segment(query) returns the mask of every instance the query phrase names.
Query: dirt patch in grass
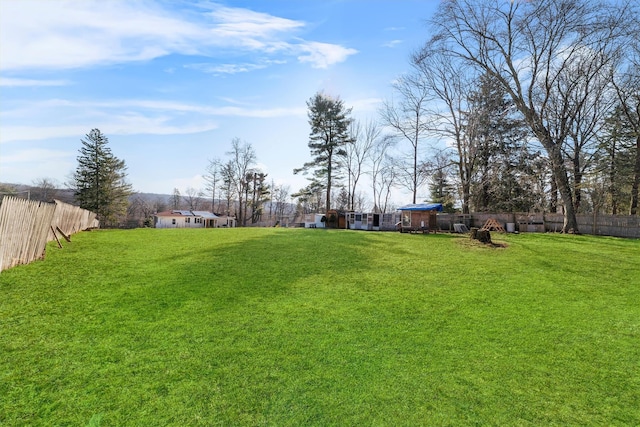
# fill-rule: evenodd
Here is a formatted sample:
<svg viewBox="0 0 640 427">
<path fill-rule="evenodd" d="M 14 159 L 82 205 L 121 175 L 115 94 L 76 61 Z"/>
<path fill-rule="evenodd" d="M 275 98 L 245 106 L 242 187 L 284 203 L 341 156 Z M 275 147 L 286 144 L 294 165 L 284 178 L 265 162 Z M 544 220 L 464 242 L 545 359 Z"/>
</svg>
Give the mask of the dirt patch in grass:
<svg viewBox="0 0 640 427">
<path fill-rule="evenodd" d="M 492 234 L 492 243 L 483 243 L 478 240 L 469 238 L 469 235 L 461 235 L 457 242 L 461 246 L 467 248 L 479 248 L 500 249 L 504 249 L 508 248 L 508 244 L 504 242 L 498 241 L 494 241 L 493 238 L 494 236 Z"/>
</svg>

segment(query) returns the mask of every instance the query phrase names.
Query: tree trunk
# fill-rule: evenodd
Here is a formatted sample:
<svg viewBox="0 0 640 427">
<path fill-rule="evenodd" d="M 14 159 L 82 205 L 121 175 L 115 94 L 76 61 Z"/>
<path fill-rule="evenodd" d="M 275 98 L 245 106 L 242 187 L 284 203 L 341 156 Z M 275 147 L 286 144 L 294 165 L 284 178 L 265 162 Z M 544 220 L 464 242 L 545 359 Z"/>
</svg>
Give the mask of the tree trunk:
<svg viewBox="0 0 640 427">
<path fill-rule="evenodd" d="M 413 158 L 413 178 L 412 176 L 413 184 L 412 204 L 416 204 L 417 196 L 417 186 L 418 182 L 417 167 L 417 161 L 418 151 L 417 146 L 418 142 L 417 140 L 418 136 L 418 132 L 416 129 L 416 141 L 415 139 L 414 144 L 413 151 L 414 149 Z"/>
<path fill-rule="evenodd" d="M 550 194 L 549 211 L 552 213 L 557 213 L 558 192 L 557 187 L 557 185 L 554 177 L 552 174 L 550 182 Z"/>
<path fill-rule="evenodd" d="M 479 230 L 477 227 L 471 227 L 470 232 L 470 239 L 477 239 L 477 234 Z"/>
<path fill-rule="evenodd" d="M 538 138 L 548 154 L 553 178 L 563 203 L 563 211 L 564 219 L 562 233 L 579 233 L 572 190 L 562 153 L 560 140 L 555 142 L 544 125 L 535 125 L 535 120 L 528 120 L 534 123 L 532 127 Z"/>
<path fill-rule="evenodd" d="M 551 158 L 552 156 L 552 172 L 564 206 L 564 219 L 562 233 L 579 233 L 578 227 L 570 182 L 568 178 L 559 148 L 548 150 Z"/>
<path fill-rule="evenodd" d="M 489 230 L 478 230 L 477 235 L 477 239 L 481 242 L 487 244 L 491 244 L 492 242 L 490 232 Z"/>
<path fill-rule="evenodd" d="M 634 180 L 632 186 L 631 194 L 631 198 L 630 215 L 638 215 L 638 192 L 640 185 L 640 135 L 636 135 L 636 154 L 634 170 Z"/>
<path fill-rule="evenodd" d="M 615 163 L 616 161 L 617 137 L 614 132 L 612 140 L 611 152 L 609 170 L 609 191 L 611 195 L 611 207 L 613 215 L 617 215 L 618 209 L 618 204 L 617 179 L 616 167 Z"/>
<path fill-rule="evenodd" d="M 332 177 L 332 163 L 331 165 L 332 160 L 332 156 L 330 154 L 328 162 L 328 168 L 326 193 L 325 208 L 325 213 L 329 211 L 331 208 L 331 199 Z"/>
<path fill-rule="evenodd" d="M 580 164 L 580 160 L 578 156 L 575 156 L 572 160 L 573 165 L 574 181 L 574 208 L 576 212 L 580 212 L 581 204 L 581 197 L 582 193 L 581 190 L 582 180 L 582 176 Z"/>
<path fill-rule="evenodd" d="M 470 182 L 466 182 L 462 183 L 462 213 L 465 214 L 469 214 L 470 212 L 469 200 L 470 198 Z"/>
</svg>

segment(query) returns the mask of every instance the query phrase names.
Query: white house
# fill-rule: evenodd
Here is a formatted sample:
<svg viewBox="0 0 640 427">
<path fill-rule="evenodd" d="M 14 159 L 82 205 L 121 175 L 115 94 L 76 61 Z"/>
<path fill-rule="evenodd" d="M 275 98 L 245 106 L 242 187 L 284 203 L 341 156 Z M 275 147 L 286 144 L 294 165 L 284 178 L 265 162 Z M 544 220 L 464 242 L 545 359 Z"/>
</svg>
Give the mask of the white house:
<svg viewBox="0 0 640 427">
<path fill-rule="evenodd" d="M 154 216 L 154 222 L 155 228 L 211 228 L 232 227 L 236 227 L 236 219 L 233 217 L 215 215 L 214 213 L 206 211 L 173 210 L 156 213 Z"/>
</svg>

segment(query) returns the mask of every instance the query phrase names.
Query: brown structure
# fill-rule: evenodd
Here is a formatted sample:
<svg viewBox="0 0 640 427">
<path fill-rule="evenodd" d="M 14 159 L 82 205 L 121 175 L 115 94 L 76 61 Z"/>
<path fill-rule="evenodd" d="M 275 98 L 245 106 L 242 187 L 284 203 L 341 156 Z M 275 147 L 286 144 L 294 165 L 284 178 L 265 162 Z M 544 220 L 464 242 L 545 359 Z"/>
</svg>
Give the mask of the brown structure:
<svg viewBox="0 0 640 427">
<path fill-rule="evenodd" d="M 429 204 L 413 204 L 404 206 L 398 209 L 401 213 L 401 221 L 398 225 L 399 232 L 418 232 L 427 233 L 431 231 L 436 232 L 437 230 L 437 212 L 442 212 L 442 204 L 436 203 Z"/>
</svg>

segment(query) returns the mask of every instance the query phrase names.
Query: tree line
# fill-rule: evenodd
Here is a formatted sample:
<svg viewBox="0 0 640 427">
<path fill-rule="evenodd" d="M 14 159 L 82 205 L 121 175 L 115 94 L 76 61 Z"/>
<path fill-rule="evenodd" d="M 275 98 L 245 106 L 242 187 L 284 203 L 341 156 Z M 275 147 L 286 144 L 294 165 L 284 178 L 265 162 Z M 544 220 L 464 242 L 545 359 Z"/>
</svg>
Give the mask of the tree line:
<svg viewBox="0 0 640 427">
<path fill-rule="evenodd" d="M 441 3 L 428 25 L 426 43 L 409 57 L 408 71 L 393 82 L 393 98 L 383 102 L 376 119 L 357 121 L 341 99 L 319 91 L 307 101 L 310 160 L 292 172 L 308 177 L 308 185 L 292 193 L 290 187 L 269 182 L 268 175 L 257 168 L 257 155 L 251 144 L 235 138 L 225 156 L 210 160 L 204 173 L 205 189 L 187 189 L 183 195 L 177 188 L 166 205 L 175 209 L 185 206 L 193 210 L 207 198 L 210 211 L 236 216 L 239 225 L 258 224 L 265 216 L 282 218 L 292 213 L 290 201 L 295 200 L 297 214 L 335 209 L 388 212 L 393 190 L 402 188 L 411 195 L 412 202 L 430 201 L 443 203 L 447 211 L 474 212 L 563 212 L 565 219 L 563 231 L 578 232 L 576 214 L 590 212 L 637 215 L 640 172 L 640 7 L 633 1 L 572 0 L 506 1 L 496 0 L 453 0 Z M 148 217 L 153 208 L 134 202 L 127 206 L 132 187 L 126 183 L 126 165 L 109 152 L 105 135 L 95 128 L 84 139 L 71 185 L 80 206 L 97 212 L 103 223 L 116 223 L 126 212 L 143 211 Z M 420 199 L 419 194 L 428 189 L 429 197 Z"/>
<path fill-rule="evenodd" d="M 473 211 L 561 211 L 565 217 L 563 232 L 578 232 L 576 214 L 590 212 L 637 214 L 640 175 L 640 5 L 633 1 L 565 0 L 519 1 L 454 0 L 441 3 L 428 28 L 429 36 L 423 47 L 410 56 L 409 71 L 393 82 L 394 98 L 382 104 L 379 121 L 385 134 L 375 125 L 361 126 L 349 116 L 351 112 L 338 100 L 319 93 L 308 102 L 311 131 L 309 147 L 313 159 L 295 172 L 313 172 L 309 186 L 295 194 L 307 200 L 324 191 L 326 210 L 346 199 L 347 208 L 355 208 L 354 198 L 364 159 L 368 159 L 373 184 L 374 210 L 385 210 L 380 195 L 395 187 L 407 188 L 416 204 L 419 189 L 428 186 L 431 201 L 442 202 L 450 210 L 457 205 L 463 214 Z M 331 192 L 338 182 L 347 194 L 336 194 L 331 204 Z"/>
<path fill-rule="evenodd" d="M 637 214 L 640 170 L 640 22 L 637 2 L 613 2 L 590 0 L 499 1 L 459 0 L 441 3 L 429 26 L 430 38 L 411 58 L 412 74 L 420 83 L 411 87 L 423 87 L 435 107 L 428 114 L 426 130 L 445 137 L 452 147 L 463 211 L 495 209 L 494 202 L 512 199 L 517 206 L 507 203 L 505 207 L 564 212 L 564 232 L 577 231 L 576 213 L 596 211 Z"/>
</svg>

